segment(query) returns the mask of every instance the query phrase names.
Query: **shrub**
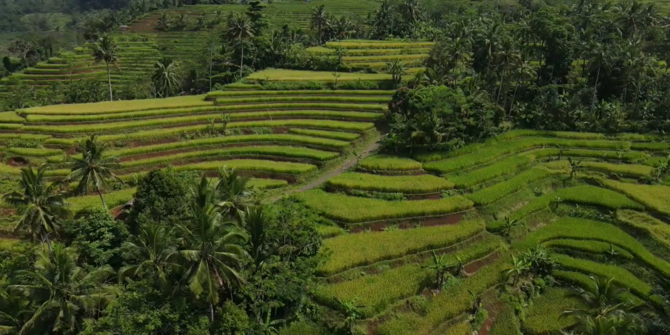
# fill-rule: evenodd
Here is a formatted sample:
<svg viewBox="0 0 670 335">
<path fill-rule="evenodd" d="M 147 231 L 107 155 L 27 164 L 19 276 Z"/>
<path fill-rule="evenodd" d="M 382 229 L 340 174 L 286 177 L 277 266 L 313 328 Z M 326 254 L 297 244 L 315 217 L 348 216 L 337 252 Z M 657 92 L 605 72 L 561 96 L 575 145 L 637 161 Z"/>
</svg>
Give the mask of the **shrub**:
<svg viewBox="0 0 670 335">
<path fill-rule="evenodd" d="M 442 190 L 453 188 L 454 184 L 442 178 L 431 175 L 407 176 L 383 176 L 371 174 L 359 173 L 352 172 L 339 175 L 332 178 L 326 182 L 327 185 L 338 189 L 353 189 L 370 191 L 389 192 L 396 192 L 412 194 L 431 193 L 438 192 Z"/>
<path fill-rule="evenodd" d="M 482 232 L 484 227 L 482 221 L 466 221 L 453 225 L 422 227 L 406 230 L 392 230 L 380 232 L 368 232 L 342 235 L 324 240 L 322 253 L 331 255 L 319 268 L 319 272 L 323 274 L 332 274 L 355 267 L 400 257 L 412 253 L 449 246 L 467 239 Z"/>
<path fill-rule="evenodd" d="M 302 200 L 308 207 L 331 219 L 348 223 L 357 223 L 380 220 L 435 216 L 447 214 L 467 209 L 472 207 L 472 202 L 462 196 L 457 196 L 435 200 L 401 201 L 389 201 L 366 198 L 352 197 L 340 194 L 333 194 L 318 190 L 310 191 L 296 194 L 295 197 Z"/>
</svg>

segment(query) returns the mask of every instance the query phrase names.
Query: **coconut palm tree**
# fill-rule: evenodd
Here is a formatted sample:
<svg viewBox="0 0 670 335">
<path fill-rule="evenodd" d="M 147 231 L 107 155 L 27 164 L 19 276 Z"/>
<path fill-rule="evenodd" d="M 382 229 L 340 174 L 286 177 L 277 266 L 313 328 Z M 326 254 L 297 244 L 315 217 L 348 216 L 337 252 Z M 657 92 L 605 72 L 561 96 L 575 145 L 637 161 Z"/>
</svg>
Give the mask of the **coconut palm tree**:
<svg viewBox="0 0 670 335">
<path fill-rule="evenodd" d="M 56 231 L 60 219 L 69 215 L 69 211 L 66 209 L 67 203 L 62 195 L 57 193 L 57 189 L 55 184 L 46 185 L 45 174 L 47 170 L 47 165 L 42 165 L 36 171 L 31 168 L 25 168 L 21 169 L 20 192 L 11 192 L 4 195 L 3 200 L 7 203 L 18 208 L 21 215 L 14 229 L 16 231 L 27 230 L 35 239 L 39 238 L 51 251 L 51 246 L 49 234 Z"/>
<path fill-rule="evenodd" d="M 156 278 L 161 288 L 167 287 L 170 272 L 179 268 L 179 266 L 175 261 L 177 250 L 173 241 L 172 228 L 156 223 L 151 223 L 140 226 L 140 231 L 138 236 L 133 236 L 130 241 L 125 244 L 129 251 L 139 255 L 140 263 L 124 267 L 119 270 L 119 280 L 122 281 L 127 277 L 140 277 L 144 275 L 148 275 L 152 278 Z"/>
<path fill-rule="evenodd" d="M 235 169 L 229 169 L 224 166 L 224 167 L 218 170 L 219 177 L 214 187 L 217 205 L 223 212 L 235 217 L 239 217 L 239 213 L 252 204 L 253 196 L 253 190 L 247 185 L 250 178 L 240 176 Z"/>
<path fill-rule="evenodd" d="M 243 75 L 244 59 L 244 42 L 248 39 L 254 37 L 253 27 L 250 21 L 247 16 L 243 15 L 236 15 L 229 23 L 227 34 L 227 36 L 230 41 L 234 41 L 238 43 L 241 49 L 240 66 L 240 79 Z"/>
<path fill-rule="evenodd" d="M 154 71 L 152 75 L 152 80 L 156 88 L 156 90 L 162 97 L 169 97 L 171 92 L 180 87 L 180 85 L 182 78 L 181 67 L 180 63 L 164 56 L 154 65 Z"/>
<path fill-rule="evenodd" d="M 322 40 L 323 32 L 324 28 L 328 25 L 329 18 L 327 14 L 325 9 L 325 5 L 322 4 L 315 8 L 312 13 L 311 20 L 311 28 L 314 29 L 316 28 L 317 30 L 319 44 L 322 44 Z"/>
<path fill-rule="evenodd" d="M 244 232 L 232 221 L 224 221 L 223 217 L 214 202 L 214 194 L 206 177 L 203 176 L 200 183 L 191 190 L 190 209 L 191 215 L 186 224 L 178 226 L 184 238 L 184 249 L 178 251 L 183 258 L 190 290 L 197 298 L 204 294 L 210 306 L 210 319 L 214 321 L 214 305 L 219 302 L 219 292 L 226 289 L 231 290 L 235 286 L 243 284 L 245 280 L 239 270 L 248 255 L 242 246 L 246 239 Z"/>
<path fill-rule="evenodd" d="M 110 286 L 105 285 L 106 280 L 115 274 L 109 265 L 88 272 L 76 265 L 74 253 L 70 249 L 58 244 L 54 244 L 52 253 L 43 252 L 39 253 L 33 270 L 21 271 L 21 274 L 30 279 L 30 284 L 9 286 L 9 289 L 14 289 L 24 294 L 39 306 L 20 330 L 18 334 L 27 334 L 38 324 L 47 324 L 55 332 L 77 332 L 82 329 L 82 324 L 85 314 L 103 309 L 113 296 L 114 292 Z"/>
<path fill-rule="evenodd" d="M 262 266 L 264 262 L 270 254 L 270 250 L 268 250 L 268 240 L 267 229 L 268 223 L 262 207 L 262 206 L 248 207 L 244 212 L 241 212 L 240 220 L 243 226 L 246 230 L 249 237 L 250 255 L 257 270 Z"/>
<path fill-rule="evenodd" d="M 29 316 L 28 313 L 31 301 L 24 296 L 15 291 L 8 291 L 0 288 L 0 334 L 17 334 L 23 324 L 27 321 Z"/>
<path fill-rule="evenodd" d="M 77 186 L 73 192 L 77 195 L 82 195 L 87 193 L 89 186 L 92 186 L 99 196 L 104 208 L 107 208 L 101 189 L 111 181 L 117 181 L 122 182 L 120 178 L 114 174 L 113 170 L 119 167 L 118 161 L 115 157 L 109 156 L 105 157 L 105 152 L 107 149 L 107 143 L 98 142 L 96 135 L 91 135 L 87 140 L 79 144 L 79 151 L 82 156 L 81 158 L 71 157 L 69 159 L 70 174 L 64 180 L 64 182 L 78 182 Z"/>
<path fill-rule="evenodd" d="M 113 39 L 106 35 L 104 35 L 95 43 L 90 46 L 94 59 L 94 63 L 99 63 L 104 62 L 106 66 L 110 99 L 110 101 L 113 101 L 113 94 L 111 78 L 110 65 L 111 63 L 119 69 L 117 52 L 118 50 L 116 42 Z"/>
</svg>

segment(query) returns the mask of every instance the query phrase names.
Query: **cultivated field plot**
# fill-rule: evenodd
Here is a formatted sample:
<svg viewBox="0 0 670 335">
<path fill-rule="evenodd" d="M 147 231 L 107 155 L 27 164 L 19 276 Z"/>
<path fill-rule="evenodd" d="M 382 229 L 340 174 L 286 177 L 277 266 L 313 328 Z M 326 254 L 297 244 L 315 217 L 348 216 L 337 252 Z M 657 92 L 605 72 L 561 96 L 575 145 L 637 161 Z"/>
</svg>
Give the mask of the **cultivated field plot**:
<svg viewBox="0 0 670 335">
<path fill-rule="evenodd" d="M 537 246 L 546 248 L 559 265 L 551 274 L 556 280 L 556 285 L 529 308 L 526 321 L 496 319 L 492 328 L 503 329 L 515 323 L 527 334 L 557 333 L 576 322 L 569 318 L 557 319 L 563 310 L 579 306 L 580 302 L 565 296 L 571 286 L 593 285 L 589 276 L 614 277 L 617 284 L 630 290 L 622 297 L 636 303 L 659 300 L 652 290 L 662 278 L 670 278 L 670 187 L 666 176 L 656 168 L 665 164 L 670 147 L 664 139 L 652 136 L 626 134 L 607 136 L 600 134 L 515 130 L 485 142 L 444 153 L 417 154 L 413 157 L 374 155 L 363 159 L 354 170 L 333 177 L 320 189 L 293 195 L 332 222 L 332 227 L 323 230 L 327 260 L 319 269 L 322 279 L 312 296 L 326 312 L 343 311 L 341 301 L 355 301 L 363 317 L 356 326 L 361 333 L 390 335 L 419 334 L 466 333 L 484 328 L 462 330 L 461 320 L 471 307 L 469 290 L 475 294 L 485 294 L 491 287 L 506 282 L 501 274 L 511 267 L 511 256 Z M 467 275 L 454 273 L 455 277 L 441 292 L 435 291 L 435 272 L 430 270 L 432 251 L 444 256 L 448 264 L 460 264 Z M 484 299 L 484 308 L 498 314 L 504 303 Z"/>
<path fill-rule="evenodd" d="M 343 62 L 354 70 L 366 70 L 371 69 L 380 72 L 386 71 L 388 61 L 398 60 L 402 61 L 408 69 L 407 72 L 412 73 L 422 70 L 424 62 L 435 42 L 408 42 L 387 40 L 383 41 L 363 40 L 346 40 L 342 41 L 328 42 L 323 46 L 313 47 L 307 50 L 317 55 L 335 57 L 339 48 L 343 51 Z"/>
<path fill-rule="evenodd" d="M 317 174 L 320 169 L 332 165 L 340 158 L 352 151 L 357 143 L 377 136 L 375 124 L 383 115 L 392 91 L 243 91 L 221 92 L 206 95 L 149 100 L 106 102 L 91 104 L 65 105 L 30 108 L 0 114 L 0 151 L 3 159 L 0 166 L 3 176 L 11 179 L 19 176 L 21 167 L 49 163 L 52 167 L 48 172 L 49 176 L 56 177 L 68 174 L 66 162 L 68 156 L 78 156 L 76 145 L 92 134 L 96 134 L 99 140 L 109 145 L 106 155 L 118 158 L 120 165 L 116 172 L 131 187 L 141 174 L 152 169 L 171 167 L 178 171 L 203 171 L 207 174 L 216 174 L 216 170 L 224 166 L 237 169 L 241 174 L 258 178 L 251 183 L 262 188 L 272 188 L 298 182 Z M 133 191 L 125 190 L 104 193 L 109 204 L 118 205 L 130 200 Z M 77 209 L 85 209 L 88 203 L 98 201 L 94 198 L 87 200 L 73 201 Z"/>
</svg>

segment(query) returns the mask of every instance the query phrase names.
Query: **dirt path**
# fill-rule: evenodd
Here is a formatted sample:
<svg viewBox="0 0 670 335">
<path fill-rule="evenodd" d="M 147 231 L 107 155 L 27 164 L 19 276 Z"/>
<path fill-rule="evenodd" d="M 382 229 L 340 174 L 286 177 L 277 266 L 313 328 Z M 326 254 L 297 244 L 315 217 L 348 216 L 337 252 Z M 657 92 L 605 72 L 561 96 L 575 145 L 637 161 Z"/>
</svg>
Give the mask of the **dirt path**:
<svg viewBox="0 0 670 335">
<path fill-rule="evenodd" d="M 357 157 L 352 157 L 343 162 L 341 165 L 331 172 L 316 179 L 299 189 L 300 192 L 304 192 L 318 187 L 325 183 L 328 180 L 333 177 L 341 174 L 345 171 L 354 166 L 362 159 L 370 155 L 371 153 L 379 148 L 379 143 L 378 143 L 382 136 L 380 136 L 371 144 Z"/>
</svg>

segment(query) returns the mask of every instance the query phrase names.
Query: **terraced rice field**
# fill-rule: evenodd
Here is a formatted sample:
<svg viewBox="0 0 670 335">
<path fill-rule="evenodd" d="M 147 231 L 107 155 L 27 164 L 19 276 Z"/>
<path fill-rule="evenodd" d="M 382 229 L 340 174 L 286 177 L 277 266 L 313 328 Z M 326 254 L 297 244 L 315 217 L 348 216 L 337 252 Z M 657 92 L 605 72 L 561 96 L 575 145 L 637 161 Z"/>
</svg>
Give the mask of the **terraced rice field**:
<svg viewBox="0 0 670 335">
<path fill-rule="evenodd" d="M 318 173 L 320 169 L 332 166 L 341 158 L 349 154 L 356 145 L 377 137 L 375 124 L 383 115 L 392 91 L 326 91 L 319 93 L 297 91 L 246 91 L 242 92 L 213 92 L 209 95 L 179 97 L 164 99 L 109 102 L 90 104 L 49 106 L 19 110 L 0 114 L 0 170 L 9 181 L 18 177 L 21 167 L 49 163 L 54 167 L 48 172 L 51 177 L 65 176 L 68 172 L 65 163 L 68 156 L 77 156 L 76 145 L 93 133 L 110 146 L 107 155 L 117 157 L 121 163 L 117 172 L 130 188 L 144 171 L 172 166 L 176 171 L 204 171 L 209 175 L 224 166 L 238 169 L 242 174 L 255 177 L 252 184 L 262 188 L 284 187 L 290 183 L 298 183 Z M 108 203 L 115 206 L 130 200 L 133 192 L 131 188 L 104 194 Z M 96 196 L 72 200 L 75 210 L 85 210 L 90 202 L 97 203 Z"/>
<path fill-rule="evenodd" d="M 328 42 L 323 46 L 313 47 L 307 50 L 317 55 L 334 57 L 339 47 L 344 51 L 342 61 L 353 70 L 371 70 L 382 72 L 386 70 L 388 61 L 399 60 L 403 62 L 408 69 L 407 72 L 412 73 L 422 70 L 424 62 L 434 44 L 433 42 L 411 42 L 356 40 L 346 40 L 342 41 Z"/>
<path fill-rule="evenodd" d="M 533 334 L 556 333 L 576 322 L 571 318 L 557 319 L 563 310 L 580 306 L 579 301 L 566 297 L 569 287 L 591 285 L 589 275 L 613 277 L 618 284 L 631 290 L 625 297 L 635 303 L 658 300 L 651 288 L 662 278 L 670 278 L 670 205 L 668 179 L 662 178 L 660 184 L 652 185 L 652 168 L 666 156 L 670 148 L 655 136 L 625 134 L 613 136 L 598 134 L 515 130 L 483 143 L 473 144 L 451 152 L 424 154 L 407 157 L 373 155 L 362 160 L 355 169 L 329 179 L 321 189 L 293 195 L 333 223 L 332 229 L 324 230 L 326 262 L 320 266 L 321 282 L 313 291 L 313 299 L 327 311 L 341 308 L 337 301 L 356 301 L 363 316 L 356 326 L 361 333 L 385 335 L 463 333 L 489 327 Z M 510 256 L 539 245 L 547 248 L 561 267 L 552 274 L 557 281 L 556 286 L 543 294 L 528 308 L 526 321 L 519 321 L 513 314 L 506 319 L 497 318 L 480 329 L 472 329 L 461 322 L 471 303 L 467 289 L 478 295 L 503 282 L 501 272 L 510 267 Z M 455 264 L 460 257 L 468 274 L 440 292 L 434 291 L 434 272 L 427 269 L 433 250 Z M 505 217 L 524 224 L 508 231 L 505 227 Z M 483 308 L 501 308 L 499 303 L 485 303 Z M 567 159 L 580 162 L 571 165 Z M 347 230 L 334 232 L 337 227 Z"/>
</svg>

